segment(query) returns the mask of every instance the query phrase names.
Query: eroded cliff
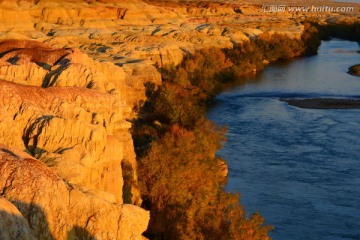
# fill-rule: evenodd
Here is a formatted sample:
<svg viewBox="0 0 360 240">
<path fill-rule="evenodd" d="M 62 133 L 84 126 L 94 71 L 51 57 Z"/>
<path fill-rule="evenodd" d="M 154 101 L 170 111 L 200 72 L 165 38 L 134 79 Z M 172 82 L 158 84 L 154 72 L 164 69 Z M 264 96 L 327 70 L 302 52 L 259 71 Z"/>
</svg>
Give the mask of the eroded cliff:
<svg viewBox="0 0 360 240">
<path fill-rule="evenodd" d="M 322 12 L 287 11 L 283 12 L 263 12 L 263 4 L 285 5 L 290 6 L 332 5 L 337 4 L 325 1 L 320 4 L 316 1 L 253 1 L 216 1 L 144 1 L 140 0 L 120 1 L 113 0 L 103 1 L 78 1 L 74 0 L 62 1 L 57 0 L 15 1 L 6 0 L 1 3 L 0 26 L 1 38 L 36 39 L 57 47 L 75 47 L 95 58 L 108 61 L 131 68 L 142 65 L 148 66 L 155 62 L 159 65 L 172 63 L 176 64 L 181 62 L 184 54 L 203 48 L 212 47 L 230 48 L 235 44 L 240 43 L 263 33 L 280 33 L 299 38 L 303 30 L 302 21 L 310 17 L 315 17 L 321 21 L 331 21 L 342 19 L 355 19 L 359 11 L 358 5 L 342 3 L 342 6 L 354 6 L 353 11 L 344 13 L 322 11 Z"/>
<path fill-rule="evenodd" d="M 153 65 L 178 64 L 187 54 L 199 49 L 213 47 L 230 48 L 262 33 L 281 33 L 298 39 L 304 30 L 303 19 L 316 16 L 323 23 L 357 19 L 359 12 L 357 6 L 354 12 L 345 14 L 289 12 L 281 13 L 262 13 L 262 2 L 250 4 L 239 1 L 217 2 L 170 1 L 112 0 L 83 1 L 79 0 L 23 0 L 15 1 L 5 0 L 0 2 L 0 210 L 0 239 L 13 239 L 15 235 L 20 239 L 68 239 L 94 237 L 98 239 L 141 239 L 149 218 L 149 213 L 138 207 L 142 202 L 137 186 L 137 169 L 132 138 L 129 132 L 131 125 L 129 121 L 134 115 L 132 108 L 145 98 L 145 82 L 161 83 L 161 76 Z"/>
<path fill-rule="evenodd" d="M 123 205 L 115 204 L 90 193 L 74 188 L 42 163 L 26 154 L 1 145 L 0 154 L 0 171 L 1 175 L 0 182 L 1 195 L 13 203 L 11 204 L 2 198 L 0 199 L 1 233 L 5 239 L 142 239 L 141 234 L 146 228 L 149 217 L 149 213 L 133 205 Z"/>
<path fill-rule="evenodd" d="M 149 217 L 148 212 L 133 205 L 124 205 L 124 203 L 140 205 L 141 201 L 139 192 L 136 186 L 137 180 L 136 163 L 132 139 L 128 129 L 132 126 L 126 119 L 132 116 L 131 108 L 128 104 L 137 90 L 126 84 L 125 74 L 122 68 L 110 63 L 101 63 L 90 58 L 76 49 L 55 49 L 39 42 L 20 40 L 1 41 L 0 46 L 1 55 L 0 64 L 1 79 L 0 84 L 0 135 L 2 147 L 1 182 L 0 189 L 1 195 L 15 204 L 28 221 L 33 236 L 37 238 L 46 238 L 65 239 L 74 227 L 84 229 L 98 239 L 140 239 L 141 234 L 146 228 Z M 27 152 L 26 162 L 13 152 L 12 147 L 18 152 Z M 144 90 L 139 92 L 137 100 L 144 98 Z M 123 174 L 126 174 L 128 182 L 124 185 Z M 88 225 L 91 219 L 95 219 L 92 226 Z M 122 171 L 125 164 L 127 172 Z M 47 222 L 47 227 L 41 226 Z"/>
</svg>

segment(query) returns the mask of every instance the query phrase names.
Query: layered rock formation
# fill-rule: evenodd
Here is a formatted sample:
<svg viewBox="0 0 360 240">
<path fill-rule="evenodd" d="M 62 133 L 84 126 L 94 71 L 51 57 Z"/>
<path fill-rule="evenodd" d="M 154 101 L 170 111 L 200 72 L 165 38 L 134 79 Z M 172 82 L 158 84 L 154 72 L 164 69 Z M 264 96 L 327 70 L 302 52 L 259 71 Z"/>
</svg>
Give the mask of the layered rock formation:
<svg viewBox="0 0 360 240">
<path fill-rule="evenodd" d="M 93 60 L 76 49 L 55 49 L 38 42 L 18 40 L 0 42 L 0 72 L 2 80 L 0 80 L 0 136 L 2 147 L 0 173 L 0 193 L 18 207 L 28 221 L 33 236 L 38 239 L 66 239 L 66 234 L 76 234 L 83 229 L 99 239 L 138 239 L 146 228 L 149 217 L 147 212 L 137 207 L 123 203 L 141 204 L 140 195 L 136 187 L 137 180 L 136 163 L 132 140 L 129 130 L 131 124 L 125 120 L 132 116 L 131 108 L 126 103 L 144 98 L 144 83 L 137 89 L 128 84 L 123 69 L 111 63 L 101 63 Z M 26 161 L 17 154 L 22 151 L 27 152 Z M 128 182 L 124 188 L 123 174 L 126 174 Z M 89 221 L 94 218 L 93 226 L 88 229 Z M 73 233 L 69 232 L 74 227 L 80 228 Z M 48 227 L 39 226 L 48 221 Z M 67 225 L 58 224 L 61 219 Z M 36 210 L 29 212 L 33 205 Z M 128 165 L 124 173 L 123 165 Z M 17 149 L 15 154 L 10 148 Z M 19 182 L 15 188 L 13 182 Z M 112 228 L 106 227 L 111 222 Z M 73 213 L 67 209 L 73 209 Z"/>
<path fill-rule="evenodd" d="M 132 205 L 120 205 L 112 203 L 89 193 L 77 189 L 66 183 L 55 173 L 41 162 L 22 152 L 12 151 L 2 145 L 0 149 L 0 191 L 2 196 L 11 201 L 13 205 L 0 197 L 0 214 L 1 218 L 0 229 L 4 239 L 141 239 L 141 233 L 146 229 L 149 218 L 149 214 L 143 210 Z"/>
<path fill-rule="evenodd" d="M 136 66 L 142 65 L 146 70 L 153 63 L 160 65 L 181 62 L 184 55 L 197 49 L 209 47 L 231 47 L 265 32 L 270 33 L 276 32 L 286 34 L 292 37 L 300 37 L 303 30 L 301 21 L 310 17 L 315 17 L 321 21 L 340 21 L 345 18 L 356 20 L 359 13 L 359 8 L 356 4 L 336 3 L 324 0 L 320 3 L 316 1 L 276 1 L 272 0 L 262 1 L 257 0 L 252 4 L 245 0 L 231 1 L 175 1 L 171 0 L 155 1 L 132 0 L 128 1 L 109 0 L 105 1 L 51 0 L 15 1 L 5 0 L 0 3 L 0 38 L 37 39 L 56 47 L 71 47 L 79 48 L 90 56 L 96 59 L 110 61 L 119 65 L 127 65 L 129 71 Z M 263 4 L 267 5 L 304 6 L 352 6 L 355 10 L 347 13 L 287 11 L 283 12 L 263 12 Z M 147 73 L 155 73 L 148 70 Z"/>
<path fill-rule="evenodd" d="M 229 47 L 265 32 L 274 32 L 283 33 L 293 37 L 299 37 L 303 29 L 300 22 L 306 18 L 313 16 L 324 20 L 344 17 L 340 13 L 320 12 L 285 12 L 277 13 L 263 12 L 262 5 L 267 4 L 303 6 L 304 3 L 293 1 L 267 1 L 269 2 L 259 1 L 255 4 L 250 4 L 243 1 L 228 1 L 210 2 L 184 1 L 180 4 L 174 1 L 153 1 L 145 2 L 140 0 L 120 1 L 111 0 L 107 1 L 76 1 L 72 0 L 64 1 L 51 0 L 25 1 L 4 1 L 0 4 L 0 33 L 0 38 L 35 39 L 47 42 L 53 46 L 60 47 L 74 47 L 78 48 L 95 58 L 111 61 L 120 65 L 127 64 L 131 68 L 134 62 L 138 66 L 142 64 L 148 67 L 152 62 L 161 65 L 171 63 L 179 63 L 185 54 L 204 47 Z M 346 18 L 353 17 L 360 13 L 356 5 L 354 11 L 346 14 Z M 320 5 L 317 1 L 307 1 L 305 5 Z M 336 3 L 323 1 L 321 5 L 332 5 Z"/>
<path fill-rule="evenodd" d="M 59 239 L 141 239 L 141 233 L 145 230 L 149 216 L 147 212 L 136 206 L 141 204 L 140 194 L 137 189 L 136 161 L 132 139 L 128 130 L 131 126 L 128 120 L 135 116 L 131 109 L 145 98 L 145 82 L 161 83 L 161 78 L 154 65 L 179 64 L 185 55 L 201 48 L 216 47 L 228 48 L 266 32 L 271 33 L 276 32 L 299 38 L 303 30 L 302 19 L 315 16 L 325 23 L 340 21 L 345 18 L 351 22 L 359 16 L 359 7 L 349 14 L 288 12 L 282 13 L 262 13 L 263 0 L 253 4 L 238 1 L 201 2 L 185 1 L 179 3 L 175 1 L 109 0 L 21 0 L 17 1 L 3 0 L 0 4 L 0 145 L 0 239 Z"/>
<path fill-rule="evenodd" d="M 0 71 L 3 81 L 0 82 L 1 129 L 2 143 L 22 149 L 27 150 L 30 154 L 53 168 L 70 183 L 90 189 L 94 189 L 112 193 L 118 203 L 122 203 L 122 180 L 121 161 L 125 158 L 135 165 L 134 155 L 123 150 L 132 147 L 132 140 L 128 130 L 131 126 L 125 119 L 132 109 L 125 103 L 127 89 L 123 70 L 115 65 L 96 62 L 75 49 L 52 49 L 34 42 L 14 41 L 5 41 L 0 43 L 3 53 L 0 62 Z M 9 84 L 11 82 L 19 84 Z"/>
</svg>

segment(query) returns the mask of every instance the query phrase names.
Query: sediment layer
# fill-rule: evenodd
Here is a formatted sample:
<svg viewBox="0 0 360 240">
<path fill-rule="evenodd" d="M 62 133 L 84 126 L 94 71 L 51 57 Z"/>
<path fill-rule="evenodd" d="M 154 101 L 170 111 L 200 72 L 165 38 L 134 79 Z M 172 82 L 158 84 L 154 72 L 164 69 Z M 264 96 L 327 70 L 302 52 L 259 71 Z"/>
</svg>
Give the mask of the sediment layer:
<svg viewBox="0 0 360 240">
<path fill-rule="evenodd" d="M 306 13 L 302 12 L 262 13 L 262 2 L 251 4 L 239 1 L 225 2 L 190 2 L 121 0 L 81 1 L 32 0 L 14 1 L 6 0 L 0 2 L 0 194 L 0 239 L 12 239 L 14 235 L 21 239 L 55 238 L 60 239 L 94 237 L 98 239 L 141 239 L 149 219 L 149 213 L 139 207 L 142 201 L 137 186 L 137 168 L 129 121 L 135 114 L 131 109 L 146 99 L 144 82 L 160 84 L 162 78 L 153 65 L 178 64 L 188 54 L 203 48 L 231 48 L 263 33 L 278 33 L 299 39 L 304 29 L 301 21 L 314 16 L 323 24 L 344 21 L 356 21 L 360 13 L 357 5 L 354 12 L 344 14 L 332 13 Z"/>
</svg>

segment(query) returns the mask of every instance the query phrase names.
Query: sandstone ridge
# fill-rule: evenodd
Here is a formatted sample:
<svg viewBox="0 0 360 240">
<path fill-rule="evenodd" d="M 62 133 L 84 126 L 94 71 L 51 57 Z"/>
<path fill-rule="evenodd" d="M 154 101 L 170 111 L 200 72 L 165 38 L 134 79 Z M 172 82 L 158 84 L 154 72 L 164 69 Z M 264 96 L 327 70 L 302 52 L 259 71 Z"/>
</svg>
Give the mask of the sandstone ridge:
<svg viewBox="0 0 360 240">
<path fill-rule="evenodd" d="M 33 2 L 29 1 L 2 1 L 0 8 L 1 13 L 0 18 L 0 38 L 37 39 L 56 47 L 78 47 L 92 57 L 99 59 L 105 59 L 118 64 L 130 66 L 134 63 L 148 65 L 154 63 L 160 65 L 172 63 L 180 63 L 184 55 L 197 49 L 208 47 L 231 47 L 235 44 L 243 42 L 264 32 L 276 32 L 285 34 L 295 37 L 299 37 L 303 29 L 300 22 L 304 17 L 304 13 L 287 13 L 271 14 L 262 12 L 262 4 L 250 4 L 239 1 L 232 1 L 231 3 L 203 1 L 199 2 L 185 1 L 181 4 L 171 1 L 151 1 L 147 2 L 139 0 L 121 1 L 67 1 L 42 0 Z"/>
<path fill-rule="evenodd" d="M 0 190 L 3 196 L 11 201 L 13 205 L 0 197 L 0 214 L 2 218 L 0 226 L 1 234 L 5 234 L 2 239 L 19 239 L 136 239 L 142 239 L 141 234 L 146 228 L 149 217 L 148 213 L 141 209 L 132 205 L 122 205 L 114 204 L 91 194 L 78 190 L 65 182 L 56 174 L 42 163 L 21 152 L 9 150 L 6 146 L 1 145 L 0 150 Z"/>
<path fill-rule="evenodd" d="M 28 225 L 34 239 L 62 239 L 87 232 L 98 239 L 140 239 L 142 232 L 146 229 L 149 216 L 148 212 L 138 207 L 124 203 L 140 205 L 141 200 L 137 185 L 136 162 L 132 139 L 128 130 L 132 126 L 126 119 L 132 116 L 131 107 L 126 103 L 134 100 L 135 92 L 139 91 L 136 101 L 144 97 L 144 83 L 137 90 L 126 83 L 127 79 L 122 68 L 111 63 L 101 63 L 90 58 L 77 49 L 56 49 L 39 42 L 24 40 L 8 40 L 0 42 L 0 95 L 0 135 L 2 147 L 0 172 L 0 194 L 17 207 L 20 214 L 11 208 L 5 211 L 8 221 L 3 224 L 23 225 L 25 231 Z M 14 228 L 3 238 L 8 239 L 18 231 Z M 15 211 L 18 217 L 11 217 Z M 123 173 L 127 176 L 124 183 Z M 125 173 L 123 165 L 127 165 Z"/>
<path fill-rule="evenodd" d="M 137 166 L 132 138 L 129 132 L 130 121 L 135 115 L 132 108 L 146 99 L 145 82 L 161 83 L 161 76 L 153 65 L 179 64 L 186 55 L 198 49 L 216 47 L 231 48 L 263 33 L 280 33 L 299 39 L 304 29 L 301 21 L 314 16 L 322 23 L 357 20 L 359 16 L 358 4 L 353 13 L 305 13 L 301 12 L 267 13 L 262 12 L 263 1 L 257 0 L 252 4 L 241 1 L 193 1 L 91 0 L 87 1 L 75 0 L 1 0 L 0 5 L 0 231 L 0 239 L 7 239 L 141 239 L 149 219 L 149 213 L 138 207 L 142 202 L 137 185 Z M 337 4 L 324 1 L 327 4 Z"/>
<path fill-rule="evenodd" d="M 286 11 L 282 12 L 264 12 L 262 8 L 263 4 L 281 4 L 297 6 L 302 6 L 300 1 L 254 1 L 249 2 L 241 0 L 231 1 L 149 1 L 135 0 L 123 1 L 113 0 L 99 1 L 93 0 L 85 1 L 69 0 L 65 1 L 53 0 L 25 1 L 16 1 L 5 0 L 0 3 L 0 39 L 36 39 L 55 47 L 64 47 L 79 48 L 93 58 L 100 60 L 110 61 L 131 70 L 135 66 L 147 66 L 141 69 L 146 69 L 154 63 L 161 65 L 173 63 L 178 64 L 186 54 L 193 52 L 197 49 L 212 47 L 225 47 L 230 48 L 262 33 L 281 33 L 296 38 L 300 37 L 303 30 L 302 21 L 310 17 L 315 17 L 323 22 L 356 19 L 359 14 L 359 5 L 355 4 L 341 3 L 342 6 L 352 6 L 355 10 L 347 13 Z M 317 1 L 309 1 L 306 5 L 336 5 L 340 4 L 323 0 L 321 4 Z"/>
</svg>

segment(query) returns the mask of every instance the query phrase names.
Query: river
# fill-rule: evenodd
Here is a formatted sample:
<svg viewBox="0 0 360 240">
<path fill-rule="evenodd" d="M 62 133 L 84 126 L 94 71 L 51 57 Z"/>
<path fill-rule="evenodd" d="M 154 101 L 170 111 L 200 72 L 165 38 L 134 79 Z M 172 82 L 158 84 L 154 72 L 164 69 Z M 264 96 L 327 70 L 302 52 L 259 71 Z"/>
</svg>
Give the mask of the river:
<svg viewBox="0 0 360 240">
<path fill-rule="evenodd" d="M 296 59 L 290 62 L 271 64 L 262 72 L 253 77 L 247 79 L 247 83 L 232 88 L 217 96 L 215 106 L 209 110 L 208 117 L 217 123 L 228 127 L 228 140 L 223 148 L 217 154 L 227 160 L 229 168 L 227 191 L 241 193 L 241 202 L 249 215 L 256 211 L 260 212 L 268 224 L 275 226 L 275 230 L 269 234 L 275 240 L 360 240 L 360 109 L 327 110 L 317 109 L 304 109 L 289 105 L 285 102 L 279 101 L 280 98 L 306 97 L 360 97 L 360 78 L 347 74 L 348 66 L 360 63 L 359 45 L 354 42 L 333 40 L 322 43 L 318 55 Z"/>
</svg>

